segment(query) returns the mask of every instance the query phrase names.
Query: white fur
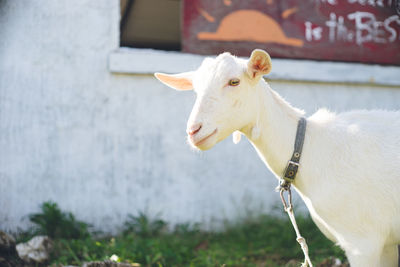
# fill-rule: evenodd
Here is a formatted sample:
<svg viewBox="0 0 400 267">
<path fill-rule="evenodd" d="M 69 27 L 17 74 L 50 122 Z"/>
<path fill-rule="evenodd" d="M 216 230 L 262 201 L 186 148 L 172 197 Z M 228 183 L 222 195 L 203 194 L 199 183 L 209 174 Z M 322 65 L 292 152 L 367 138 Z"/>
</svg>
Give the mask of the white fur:
<svg viewBox="0 0 400 267">
<path fill-rule="evenodd" d="M 400 241 L 400 112 L 378 111 L 355 111 L 339 114 L 335 114 L 325 110 L 320 110 L 308 118 L 307 128 L 300 169 L 293 185 L 304 201 L 313 219 L 322 232 L 330 239 L 340 245 L 345 251 L 351 266 L 358 267 L 374 267 L 397 266 L 397 245 Z M 209 149 L 235 131 L 238 130 L 248 138 L 266 165 L 276 176 L 280 177 L 293 151 L 297 123 L 303 112 L 294 108 L 269 87 L 261 77 L 263 73 L 253 75 L 249 68 L 254 60 L 253 56 L 247 61 L 224 53 L 213 59 L 206 59 L 197 71 L 191 74 L 190 79 L 197 94 L 197 99 L 188 122 L 188 128 L 200 122 L 203 126 L 198 133 L 189 136 L 190 143 L 202 150 Z M 227 85 L 231 78 L 238 78 L 242 81 L 239 86 L 231 86 Z M 200 140 L 210 135 L 214 130 L 216 133 L 197 145 Z"/>
</svg>

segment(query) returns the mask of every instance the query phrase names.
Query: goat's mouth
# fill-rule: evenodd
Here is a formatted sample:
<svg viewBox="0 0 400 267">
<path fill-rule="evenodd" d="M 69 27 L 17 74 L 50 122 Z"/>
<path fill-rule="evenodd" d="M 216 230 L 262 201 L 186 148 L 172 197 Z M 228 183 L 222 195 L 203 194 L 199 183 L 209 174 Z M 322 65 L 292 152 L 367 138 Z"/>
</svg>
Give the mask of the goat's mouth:
<svg viewBox="0 0 400 267">
<path fill-rule="evenodd" d="M 210 137 L 214 136 L 217 132 L 217 127 L 212 133 L 199 140 L 195 141 L 196 140 L 191 139 L 191 143 L 196 147 L 200 147 L 210 139 Z"/>
</svg>

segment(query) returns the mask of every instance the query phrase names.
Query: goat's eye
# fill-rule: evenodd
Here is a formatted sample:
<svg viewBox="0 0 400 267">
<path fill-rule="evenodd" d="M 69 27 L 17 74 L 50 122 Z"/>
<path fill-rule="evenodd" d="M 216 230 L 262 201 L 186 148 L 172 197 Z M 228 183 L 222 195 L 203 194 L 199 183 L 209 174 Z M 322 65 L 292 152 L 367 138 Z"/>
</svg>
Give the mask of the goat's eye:
<svg viewBox="0 0 400 267">
<path fill-rule="evenodd" d="M 240 80 L 238 79 L 230 79 L 228 84 L 231 86 L 236 86 L 240 84 Z"/>
</svg>

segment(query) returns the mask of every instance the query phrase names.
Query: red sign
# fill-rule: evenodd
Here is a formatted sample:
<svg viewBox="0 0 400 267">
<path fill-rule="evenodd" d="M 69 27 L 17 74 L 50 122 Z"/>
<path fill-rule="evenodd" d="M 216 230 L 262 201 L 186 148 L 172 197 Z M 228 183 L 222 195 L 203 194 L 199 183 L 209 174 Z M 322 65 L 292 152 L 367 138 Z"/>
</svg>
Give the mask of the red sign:
<svg viewBox="0 0 400 267">
<path fill-rule="evenodd" d="M 400 65 L 400 0 L 245 0 L 184 0 L 183 15 L 183 51 L 200 54 L 216 54 L 227 51 L 240 56 L 248 56 L 254 48 L 263 48 L 275 57 L 359 62 Z"/>
</svg>

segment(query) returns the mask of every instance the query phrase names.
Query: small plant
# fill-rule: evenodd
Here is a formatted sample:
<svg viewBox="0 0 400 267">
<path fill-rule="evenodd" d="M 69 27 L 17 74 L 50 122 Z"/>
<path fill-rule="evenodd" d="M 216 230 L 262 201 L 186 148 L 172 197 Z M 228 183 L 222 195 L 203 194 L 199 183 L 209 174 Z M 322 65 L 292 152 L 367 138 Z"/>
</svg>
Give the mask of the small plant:
<svg viewBox="0 0 400 267">
<path fill-rule="evenodd" d="M 167 223 L 162 220 L 159 219 L 151 221 L 143 212 L 139 212 L 139 216 L 128 215 L 128 220 L 124 225 L 124 233 L 128 233 L 131 232 L 136 234 L 142 237 L 147 237 L 159 235 L 161 233 L 166 230 L 167 226 Z"/>
<path fill-rule="evenodd" d="M 50 202 L 44 202 L 41 206 L 41 212 L 29 215 L 29 219 L 35 226 L 33 232 L 36 234 L 40 234 L 47 235 L 52 238 L 76 239 L 83 238 L 90 236 L 88 229 L 89 225 L 83 222 L 76 220 L 72 213 L 62 212 L 56 203 L 48 201 Z"/>
</svg>

